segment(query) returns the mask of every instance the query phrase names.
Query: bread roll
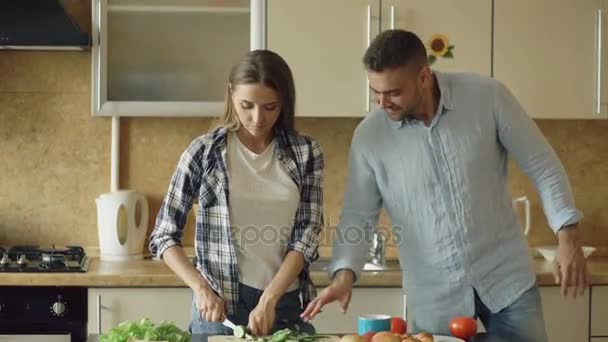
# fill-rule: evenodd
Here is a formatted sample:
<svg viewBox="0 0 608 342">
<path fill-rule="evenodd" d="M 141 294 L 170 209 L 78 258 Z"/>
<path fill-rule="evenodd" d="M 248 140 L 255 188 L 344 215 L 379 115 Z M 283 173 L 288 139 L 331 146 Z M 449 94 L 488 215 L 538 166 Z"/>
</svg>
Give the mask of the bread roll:
<svg viewBox="0 0 608 342">
<path fill-rule="evenodd" d="M 434 339 L 432 335 L 428 333 L 424 332 L 422 332 L 420 333 L 415 335 L 414 337 L 421 341 L 419 342 L 434 342 Z"/>
</svg>

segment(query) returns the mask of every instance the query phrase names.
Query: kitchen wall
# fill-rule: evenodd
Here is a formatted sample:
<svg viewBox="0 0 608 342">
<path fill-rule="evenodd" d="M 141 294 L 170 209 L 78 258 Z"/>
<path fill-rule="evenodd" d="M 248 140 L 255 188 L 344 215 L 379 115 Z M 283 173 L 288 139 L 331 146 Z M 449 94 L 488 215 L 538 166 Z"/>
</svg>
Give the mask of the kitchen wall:
<svg viewBox="0 0 608 342">
<path fill-rule="evenodd" d="M 110 120 L 106 118 L 92 118 L 90 114 L 90 52 L 29 52 L 1 51 L 0 56 L 0 235 L 0 245 L 27 244 L 77 244 L 94 247 L 98 245 L 95 197 L 109 190 Z M 579 120 L 561 121 L 541 121 L 537 123 L 557 152 L 570 176 L 577 203 L 586 213 L 582 226 L 584 243 L 608 247 L 608 140 L 605 135 L 608 130 L 608 120 L 588 121 Z M 121 187 L 135 189 L 146 194 L 151 204 L 150 229 L 179 156 L 190 141 L 210 127 L 212 119 L 192 118 L 123 118 L 121 136 Z M 321 143 L 326 157 L 325 210 L 328 231 L 338 223 L 347 168 L 347 158 L 352 131 L 361 119 L 298 119 L 298 130 L 316 137 Z M 548 227 L 532 185 L 515 165 L 511 165 L 511 189 L 514 196 L 527 195 L 532 199 L 532 228 L 529 238 L 531 245 L 554 243 L 555 239 Z M 184 244 L 191 245 L 193 216 L 191 216 Z M 382 217 L 382 224 L 389 225 L 387 218 Z"/>
</svg>

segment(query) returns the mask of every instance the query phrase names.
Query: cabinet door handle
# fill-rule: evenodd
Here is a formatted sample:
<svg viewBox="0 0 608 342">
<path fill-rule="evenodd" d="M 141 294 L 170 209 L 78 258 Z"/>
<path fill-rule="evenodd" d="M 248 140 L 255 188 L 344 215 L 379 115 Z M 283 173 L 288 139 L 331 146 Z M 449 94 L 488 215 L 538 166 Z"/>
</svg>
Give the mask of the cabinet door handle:
<svg viewBox="0 0 608 342">
<path fill-rule="evenodd" d="M 96 44 L 97 42 L 96 56 L 92 57 L 96 59 L 95 72 L 96 76 L 93 78 L 95 83 L 92 90 L 96 93 L 94 97 L 94 105 L 97 112 L 101 111 L 102 95 L 106 93 L 102 91 L 101 87 L 103 82 L 101 81 L 102 75 L 102 68 L 101 70 L 103 52 L 102 54 L 102 21 L 103 17 L 102 13 L 103 7 L 103 0 L 97 0 L 95 5 L 96 9 L 96 17 L 97 25 L 94 26 L 93 30 L 96 30 L 97 39 Z"/>
<path fill-rule="evenodd" d="M 393 3 L 390 7 L 390 28 L 391 30 L 395 29 L 395 6 Z"/>
<path fill-rule="evenodd" d="M 250 50 L 259 49 L 267 49 L 267 0 L 251 0 L 250 3 L 251 23 L 250 32 Z"/>
<path fill-rule="evenodd" d="M 596 92 L 597 90 L 596 99 L 596 112 L 599 116 L 601 114 L 602 104 L 602 65 L 603 67 L 602 58 L 602 52 L 603 46 L 602 42 L 603 24 L 603 10 L 598 8 L 597 15 L 597 49 L 596 82 Z"/>
<path fill-rule="evenodd" d="M 101 11 L 102 13 L 102 1 L 104 0 L 98 0 L 97 3 L 97 42 L 99 47 L 101 44 L 101 27 L 102 23 L 101 22 L 102 16 Z"/>
<path fill-rule="evenodd" d="M 101 295 L 97 295 L 96 301 L 97 317 L 97 331 L 98 335 L 101 335 Z"/>
<path fill-rule="evenodd" d="M 371 29 L 372 21 L 372 6 L 370 2 L 367 7 L 367 26 L 366 30 L 367 34 L 367 43 L 366 45 L 368 48 L 371 43 L 372 35 L 372 27 Z"/>
<path fill-rule="evenodd" d="M 403 294 L 403 319 L 407 320 L 407 298 L 405 294 Z"/>
<path fill-rule="evenodd" d="M 372 35 L 372 27 L 371 29 L 372 21 L 372 6 L 370 2 L 367 7 L 367 43 L 366 45 L 368 48 L 371 43 Z M 370 95 L 369 80 L 366 75 L 366 110 L 368 113 L 371 109 L 370 104 Z"/>
</svg>

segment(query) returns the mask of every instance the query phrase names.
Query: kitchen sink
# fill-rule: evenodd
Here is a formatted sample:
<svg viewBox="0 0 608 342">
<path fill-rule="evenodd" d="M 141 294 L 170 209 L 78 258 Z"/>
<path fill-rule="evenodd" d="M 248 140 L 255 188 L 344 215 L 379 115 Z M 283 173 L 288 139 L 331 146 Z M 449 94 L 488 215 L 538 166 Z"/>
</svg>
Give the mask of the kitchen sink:
<svg viewBox="0 0 608 342">
<path fill-rule="evenodd" d="M 379 265 L 369 262 L 364 265 L 363 272 L 374 272 L 397 271 L 401 271 L 400 265 L 398 260 L 388 260 L 384 266 Z M 330 262 L 329 260 L 318 260 L 311 265 L 310 268 L 311 271 L 317 271 L 326 272 L 328 266 Z"/>
</svg>

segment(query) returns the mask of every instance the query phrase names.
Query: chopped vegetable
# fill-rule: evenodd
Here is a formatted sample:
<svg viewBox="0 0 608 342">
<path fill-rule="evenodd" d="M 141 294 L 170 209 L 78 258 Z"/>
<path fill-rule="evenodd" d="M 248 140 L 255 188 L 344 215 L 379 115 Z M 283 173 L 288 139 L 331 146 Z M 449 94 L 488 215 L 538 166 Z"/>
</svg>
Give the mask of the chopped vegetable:
<svg viewBox="0 0 608 342">
<path fill-rule="evenodd" d="M 237 326 L 234 330 L 234 336 L 238 338 L 245 339 L 246 341 L 261 342 L 317 342 L 324 338 L 327 338 L 328 336 L 304 333 L 287 328 L 279 330 L 270 336 L 264 337 L 258 337 L 254 338 L 245 327 L 241 326 Z"/>
<path fill-rule="evenodd" d="M 156 326 L 148 318 L 144 318 L 138 322 L 125 321 L 101 336 L 99 342 L 129 342 L 129 340 L 136 339 L 150 341 L 188 342 L 192 341 L 189 333 L 180 329 L 171 322 L 167 321 L 163 321 L 160 325 Z"/>
<path fill-rule="evenodd" d="M 233 333 L 235 337 L 240 338 L 244 338 L 246 334 L 246 327 L 242 326 L 243 325 L 238 325 L 233 329 Z"/>
</svg>

